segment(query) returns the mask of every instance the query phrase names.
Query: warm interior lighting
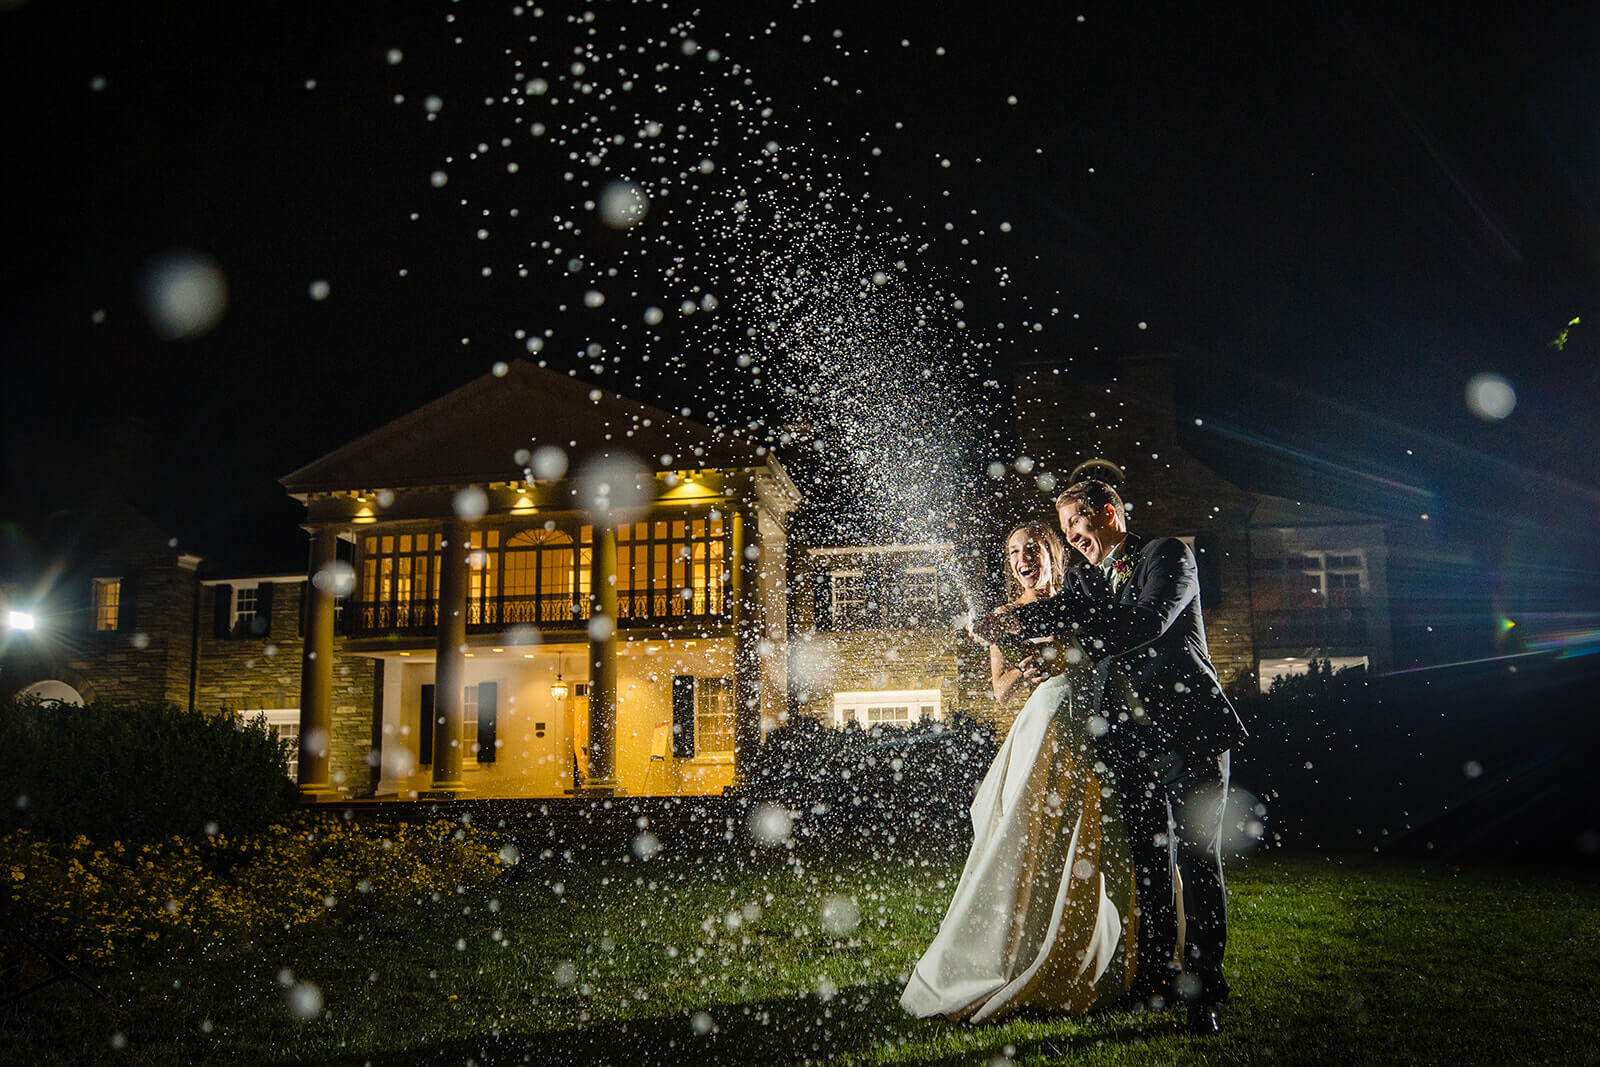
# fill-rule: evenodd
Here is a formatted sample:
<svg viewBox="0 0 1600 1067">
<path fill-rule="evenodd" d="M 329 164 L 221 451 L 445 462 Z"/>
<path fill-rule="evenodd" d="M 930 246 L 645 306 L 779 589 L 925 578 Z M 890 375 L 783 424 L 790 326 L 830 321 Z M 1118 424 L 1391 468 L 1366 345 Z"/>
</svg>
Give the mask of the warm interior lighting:
<svg viewBox="0 0 1600 1067">
<path fill-rule="evenodd" d="M 569 692 L 568 687 L 563 679 L 562 672 L 562 661 L 558 653 L 558 673 L 556 681 L 550 686 L 550 693 L 553 700 L 560 701 L 566 699 Z"/>
</svg>

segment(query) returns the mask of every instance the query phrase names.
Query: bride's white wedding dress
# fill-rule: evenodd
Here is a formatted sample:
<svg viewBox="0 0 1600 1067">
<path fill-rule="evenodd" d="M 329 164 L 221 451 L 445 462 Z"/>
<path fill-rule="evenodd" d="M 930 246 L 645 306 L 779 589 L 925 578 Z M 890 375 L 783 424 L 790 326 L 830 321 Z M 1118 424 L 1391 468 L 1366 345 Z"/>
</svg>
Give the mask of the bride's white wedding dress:
<svg viewBox="0 0 1600 1067">
<path fill-rule="evenodd" d="M 1130 855 L 1116 800 L 1102 792 L 1102 780 L 1085 749 L 1087 711 L 1073 709 L 1073 680 L 1088 681 L 1082 670 L 1048 678 L 1030 695 L 970 805 L 975 837 L 961 877 L 936 938 L 917 964 L 900 1001 L 914 1015 L 982 1021 L 1024 1007 L 1081 1015 L 1122 996 L 1133 978 L 1136 940 L 1133 921 L 1134 882 Z"/>
</svg>

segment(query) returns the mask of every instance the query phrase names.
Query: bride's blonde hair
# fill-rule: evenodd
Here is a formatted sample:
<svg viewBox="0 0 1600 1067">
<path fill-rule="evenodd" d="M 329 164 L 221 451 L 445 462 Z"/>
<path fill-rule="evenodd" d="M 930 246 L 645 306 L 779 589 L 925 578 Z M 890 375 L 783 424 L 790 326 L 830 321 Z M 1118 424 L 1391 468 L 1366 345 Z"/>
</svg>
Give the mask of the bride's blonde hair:
<svg viewBox="0 0 1600 1067">
<path fill-rule="evenodd" d="M 1067 552 L 1063 538 L 1058 531 L 1051 526 L 1039 520 L 1030 520 L 1018 525 L 1008 532 L 1003 542 L 1003 551 L 1006 555 L 1006 586 L 1009 599 L 1014 602 L 1020 599 L 1024 591 L 1009 562 L 1009 543 L 1018 532 L 1026 531 L 1035 540 L 1043 546 L 1051 568 L 1050 596 L 1058 591 L 1065 576 Z"/>
</svg>

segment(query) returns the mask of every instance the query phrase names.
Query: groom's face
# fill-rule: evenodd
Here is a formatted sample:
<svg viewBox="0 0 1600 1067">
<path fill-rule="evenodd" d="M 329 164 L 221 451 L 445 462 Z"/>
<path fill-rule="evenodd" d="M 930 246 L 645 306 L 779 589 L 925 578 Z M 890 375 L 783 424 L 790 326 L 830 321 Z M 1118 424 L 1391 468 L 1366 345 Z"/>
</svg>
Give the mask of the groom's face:
<svg viewBox="0 0 1600 1067">
<path fill-rule="evenodd" d="M 1060 508 L 1058 515 L 1061 528 L 1069 545 L 1081 553 L 1091 565 L 1097 565 L 1122 541 L 1124 534 L 1118 523 L 1115 509 L 1109 506 L 1095 511 L 1082 501 L 1070 500 Z"/>
</svg>

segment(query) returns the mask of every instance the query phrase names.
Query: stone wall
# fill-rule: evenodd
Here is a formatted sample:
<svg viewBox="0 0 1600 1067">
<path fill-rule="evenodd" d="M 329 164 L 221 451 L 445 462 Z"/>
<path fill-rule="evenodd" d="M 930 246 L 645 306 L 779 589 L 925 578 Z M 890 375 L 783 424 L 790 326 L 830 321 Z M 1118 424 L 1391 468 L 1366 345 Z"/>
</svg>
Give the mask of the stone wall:
<svg viewBox="0 0 1600 1067">
<path fill-rule="evenodd" d="M 201 628 L 197 706 L 204 709 L 224 708 L 247 714 L 252 710 L 300 708 L 304 640 L 301 630 L 301 601 L 304 581 L 259 581 L 258 595 L 271 597 L 271 609 L 266 631 L 216 636 L 217 598 L 231 595 L 231 585 L 204 585 L 200 605 Z M 344 653 L 345 637 L 336 633 L 334 647 L 330 781 L 337 789 L 357 795 L 368 792 L 373 777 L 368 759 L 371 747 L 376 660 Z"/>
<path fill-rule="evenodd" d="M 34 668 L 42 676 L 53 676 L 74 686 L 87 701 L 188 703 L 195 570 L 166 536 L 141 521 L 131 521 L 118 545 L 86 553 L 64 586 L 56 614 L 49 621 L 54 655 Z M 94 579 L 115 577 L 121 579 L 118 628 L 110 631 L 95 631 Z"/>
<path fill-rule="evenodd" d="M 816 615 L 818 596 L 827 597 L 831 570 L 867 567 L 869 555 L 795 553 L 797 573 L 793 576 L 795 635 L 791 642 L 790 669 L 791 693 L 799 713 L 831 722 L 835 692 L 897 690 L 940 690 L 943 715 L 947 718 L 957 712 L 993 720 L 999 711 L 990 697 L 986 663 L 980 676 L 967 642 L 956 630 L 937 624 L 902 628 L 838 629 Z"/>
</svg>

